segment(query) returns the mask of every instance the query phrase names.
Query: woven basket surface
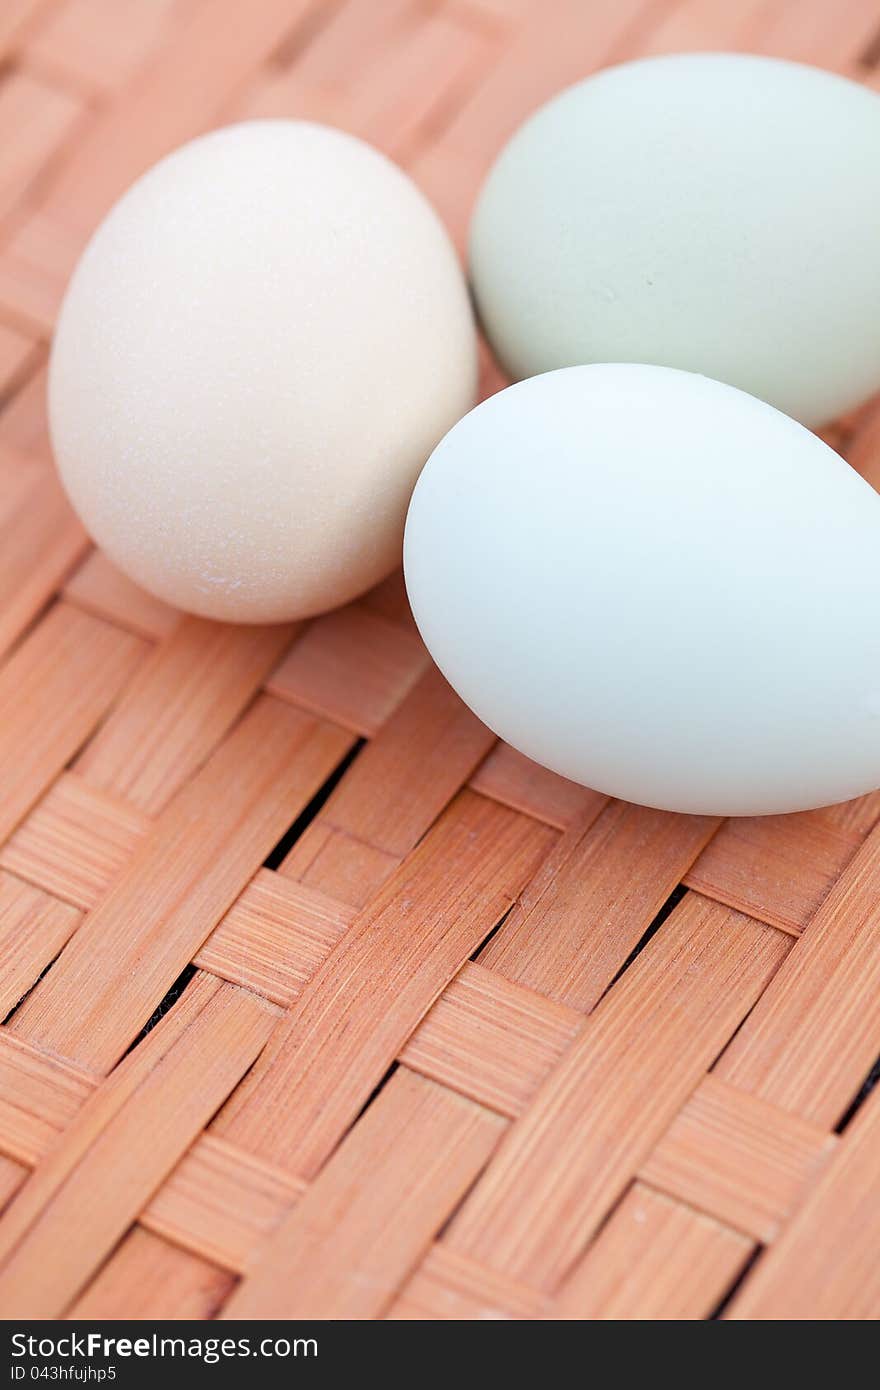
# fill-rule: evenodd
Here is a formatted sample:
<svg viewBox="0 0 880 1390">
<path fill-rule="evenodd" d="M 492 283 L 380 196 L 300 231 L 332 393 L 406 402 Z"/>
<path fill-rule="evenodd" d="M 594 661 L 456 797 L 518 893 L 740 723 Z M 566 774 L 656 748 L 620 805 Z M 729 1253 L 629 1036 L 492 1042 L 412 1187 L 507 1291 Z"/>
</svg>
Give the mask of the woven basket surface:
<svg viewBox="0 0 880 1390">
<path fill-rule="evenodd" d="M 262 629 L 217 625 L 180 615 L 137 589 L 89 546 L 53 475 L 44 407 L 46 349 L 65 282 L 90 230 L 130 180 L 178 143 L 227 120 L 279 114 L 329 121 L 370 139 L 406 167 L 439 208 L 460 248 L 477 187 L 499 146 L 528 111 L 575 78 L 629 56 L 687 49 L 745 49 L 812 62 L 880 86 L 880 0 L 132 0 L 5 0 L 0 19 L 0 1030 L 0 1308 L 4 1316 L 538 1319 L 866 1318 L 880 1313 L 880 1089 L 870 1089 L 880 1043 L 880 794 L 808 814 L 721 823 L 628 806 L 558 779 L 494 740 L 433 669 L 409 615 L 399 575 L 354 605 L 306 624 Z M 828 433 L 857 469 L 880 482 L 880 410 L 869 406 Z M 483 393 L 503 384 L 485 355 Z"/>
</svg>

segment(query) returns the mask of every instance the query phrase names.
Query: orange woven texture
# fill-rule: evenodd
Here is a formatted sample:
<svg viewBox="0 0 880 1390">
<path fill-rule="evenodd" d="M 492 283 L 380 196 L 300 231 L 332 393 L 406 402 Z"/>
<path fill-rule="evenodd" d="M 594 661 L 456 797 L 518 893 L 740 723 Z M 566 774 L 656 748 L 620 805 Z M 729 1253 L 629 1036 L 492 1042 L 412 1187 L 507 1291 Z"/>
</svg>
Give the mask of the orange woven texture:
<svg viewBox="0 0 880 1390">
<path fill-rule="evenodd" d="M 173 146 L 218 123 L 265 114 L 333 121 L 388 150 L 429 192 L 461 246 L 473 195 L 495 151 L 527 112 L 564 85 L 611 61 L 675 49 L 738 48 L 804 60 L 880 84 L 880 0 L 199 0 L 6 0 L 0 18 L 0 968 L 0 1313 L 8 1317 L 633 1318 L 866 1318 L 880 1314 L 880 1091 L 869 1087 L 880 1044 L 880 796 L 797 816 L 723 823 L 626 806 L 548 774 L 493 739 L 440 679 L 418 639 L 397 577 L 346 610 L 285 629 L 236 629 L 181 616 L 135 588 L 91 548 L 54 480 L 45 423 L 43 367 L 64 282 L 90 230 L 127 183 Z M 880 409 L 868 407 L 831 433 L 853 464 L 880 483 Z M 484 391 L 502 384 L 486 358 Z"/>
</svg>

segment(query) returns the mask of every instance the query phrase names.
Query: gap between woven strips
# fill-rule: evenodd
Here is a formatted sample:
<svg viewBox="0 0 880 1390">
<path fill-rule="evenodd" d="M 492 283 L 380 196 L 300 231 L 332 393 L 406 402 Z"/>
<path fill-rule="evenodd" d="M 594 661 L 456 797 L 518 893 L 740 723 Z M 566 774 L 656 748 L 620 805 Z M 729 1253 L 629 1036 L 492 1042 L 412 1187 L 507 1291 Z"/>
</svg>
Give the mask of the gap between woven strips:
<svg viewBox="0 0 880 1390">
<path fill-rule="evenodd" d="M 679 882 L 664 902 L 630 953 L 619 968 L 594 1005 L 594 1010 L 636 960 L 674 910 L 684 898 L 689 889 L 683 884 Z"/>
<path fill-rule="evenodd" d="M 880 64 L 880 25 L 856 57 L 856 64 L 867 71 L 871 71 Z"/>
<path fill-rule="evenodd" d="M 230 1288 L 220 1293 L 215 1304 L 210 1307 L 201 1321 L 214 1320 L 234 1288 L 240 1282 L 241 1276 L 228 1268 L 225 1264 L 218 1264 L 195 1247 L 176 1240 L 172 1235 L 165 1233 L 161 1238 L 170 1246 L 196 1258 L 204 1264 L 229 1276 Z M 90 1289 L 110 1264 L 129 1237 L 141 1225 L 139 1216 L 124 1230 L 62 1312 L 61 1317 L 67 1316 L 70 1310 Z M 229 1099 L 227 1095 L 203 1125 L 199 1137 L 207 1133 Z M 242 1075 L 233 1090 L 244 1083 L 262 1054 L 263 1047 Z M 144 1029 L 144 1034 L 159 1021 L 157 1016 Z M 183 1161 L 191 1150 L 191 1145 L 178 1159 L 177 1164 Z M 166 1175 L 164 1181 L 168 1180 L 176 1167 L 176 1163 Z M 187 986 L 183 985 L 178 994 L 178 999 Z M 191 966 L 187 968 L 195 974 L 195 967 Z M 140 1038 L 131 1045 L 130 1052 Z M 173 1007 L 174 999 L 168 1007 Z"/>
<path fill-rule="evenodd" d="M 274 870 L 281 863 L 297 840 L 320 811 L 364 745 L 365 739 L 359 739 L 332 771 L 271 851 L 264 862 L 264 866 Z M 188 963 L 158 1004 L 145 1025 L 131 1042 L 123 1056 L 127 1057 L 145 1038 L 181 997 L 196 974 L 196 965 Z"/>
<path fill-rule="evenodd" d="M 160 1001 L 144 1026 L 131 1042 L 120 1060 L 124 1060 L 135 1048 L 139 1046 L 160 1021 L 180 999 L 196 973 L 196 966 L 191 963 L 186 966 Z"/>
<path fill-rule="evenodd" d="M 834 1127 L 834 1132 L 839 1135 L 844 1133 L 868 1098 L 871 1093 L 880 1082 L 880 1057 L 878 1057 L 869 1071 L 862 1084 Z"/>
<path fill-rule="evenodd" d="M 58 959 L 64 949 L 63 944 L 58 951 L 46 965 L 35 980 L 25 991 L 0 1022 L 0 1026 L 6 1027 L 31 994 L 35 990 Z"/>
<path fill-rule="evenodd" d="M 738 1273 L 706 1320 L 722 1320 L 725 1312 L 742 1286 L 743 1286 L 766 1249 L 765 1245 L 758 1245 L 744 1261 Z"/>
<path fill-rule="evenodd" d="M 607 993 L 631 965 L 688 892 L 686 885 L 679 883 L 672 891 L 648 926 L 595 1005 L 592 1013 Z M 609 1207 L 571 1263 L 560 1283 L 560 1287 L 592 1247 L 635 1183 L 634 1177 L 625 1186 L 617 1198 Z M 481 1169 L 436 1233 L 435 1240 L 441 1240 L 461 1209 L 485 1169 Z M 514 901 L 473 954 L 471 960 L 478 961 L 482 952 L 501 928 L 516 905 Z M 486 1161 L 491 1162 L 492 1154 Z"/>
<path fill-rule="evenodd" d="M 360 737 L 331 772 L 306 805 L 293 821 L 263 861 L 263 868 L 277 869 L 287 856 L 292 848 L 321 810 L 365 746 L 367 740 Z"/>
<path fill-rule="evenodd" d="M 295 24 L 292 30 L 282 39 L 266 61 L 266 67 L 284 71 L 292 67 L 296 61 L 311 45 L 318 36 L 328 27 L 346 0 L 323 0 L 323 3 L 313 3 Z"/>
</svg>

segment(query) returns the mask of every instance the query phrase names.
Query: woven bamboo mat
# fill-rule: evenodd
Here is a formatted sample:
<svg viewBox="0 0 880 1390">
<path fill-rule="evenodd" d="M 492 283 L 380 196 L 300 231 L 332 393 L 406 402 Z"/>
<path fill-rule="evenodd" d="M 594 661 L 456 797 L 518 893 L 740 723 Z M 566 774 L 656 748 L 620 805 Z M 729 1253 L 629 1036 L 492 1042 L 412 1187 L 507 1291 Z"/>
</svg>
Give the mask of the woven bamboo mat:
<svg viewBox="0 0 880 1390">
<path fill-rule="evenodd" d="M 553 777 L 493 740 L 430 667 L 396 578 L 351 607 L 302 626 L 259 630 L 219 626 L 181 616 L 134 588 L 87 544 L 52 475 L 44 412 L 45 352 L 65 280 L 89 230 L 129 180 L 173 146 L 215 124 L 255 115 L 297 115 L 336 122 L 390 151 L 432 196 L 461 244 L 474 191 L 499 144 L 528 111 L 569 81 L 626 56 L 692 48 L 742 48 L 801 59 L 880 84 L 880 0 L 251 0 L 6 0 L 0 12 L 0 933 L 0 1310 L 6 1317 L 641 1318 L 859 1318 L 880 1315 L 880 1090 L 869 1087 L 880 1044 L 880 794 L 811 814 L 723 823 L 626 806 Z M 867 409 L 831 433 L 853 464 L 880 480 L 880 410 Z M 487 362 L 484 390 L 501 384 Z"/>
</svg>

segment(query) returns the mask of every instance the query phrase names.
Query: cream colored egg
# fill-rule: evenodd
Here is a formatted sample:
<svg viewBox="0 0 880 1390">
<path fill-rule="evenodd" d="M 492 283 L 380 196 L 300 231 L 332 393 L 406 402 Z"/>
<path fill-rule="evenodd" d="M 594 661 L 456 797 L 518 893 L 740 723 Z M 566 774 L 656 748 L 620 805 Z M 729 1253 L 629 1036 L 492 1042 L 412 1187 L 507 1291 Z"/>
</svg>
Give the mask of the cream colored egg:
<svg viewBox="0 0 880 1390">
<path fill-rule="evenodd" d="M 599 72 L 550 101 L 515 134 L 491 172 L 476 209 L 471 238 L 471 267 L 478 309 L 499 358 L 515 378 L 587 362 L 648 362 L 697 371 L 745 389 L 812 426 L 854 407 L 880 385 L 880 95 L 842 77 L 800 65 L 747 55 L 693 54 L 642 60 Z"/>
<path fill-rule="evenodd" d="M 93 537 L 133 579 L 166 601 L 205 616 L 235 621 L 270 622 L 305 616 L 342 603 L 373 585 L 399 563 L 405 509 L 420 468 L 438 440 L 472 403 L 476 376 L 475 340 L 467 293 L 451 243 L 433 210 L 410 180 L 380 153 L 341 132 L 307 123 L 268 120 L 229 127 L 192 142 L 159 163 L 129 190 L 99 227 L 75 271 L 61 312 L 50 369 L 50 424 L 59 470 L 72 502 Z"/>
<path fill-rule="evenodd" d="M 405 573 L 413 613 L 432 656 L 461 696 L 491 728 L 519 750 L 560 774 L 614 796 L 674 811 L 729 815 L 787 812 L 845 800 L 880 786 L 880 568 L 880 496 L 835 453 L 795 421 L 749 395 L 704 377 L 655 366 L 596 364 L 541 374 L 491 397 L 458 423 L 435 450 L 415 488 L 406 528 Z"/>
</svg>

